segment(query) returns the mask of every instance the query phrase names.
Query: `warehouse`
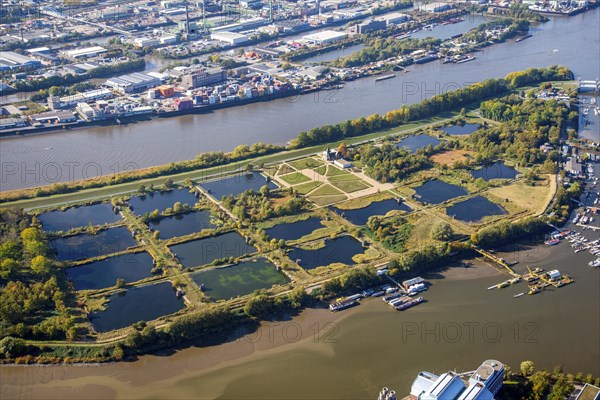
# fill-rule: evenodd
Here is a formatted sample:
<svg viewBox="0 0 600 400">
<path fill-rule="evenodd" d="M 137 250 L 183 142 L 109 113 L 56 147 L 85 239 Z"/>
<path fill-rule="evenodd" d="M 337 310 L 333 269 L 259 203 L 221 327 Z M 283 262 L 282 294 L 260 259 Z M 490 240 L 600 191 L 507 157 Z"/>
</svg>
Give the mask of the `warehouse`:
<svg viewBox="0 0 600 400">
<path fill-rule="evenodd" d="M 308 35 L 304 36 L 303 35 L 303 39 L 308 42 L 318 45 L 328 44 L 345 39 L 347 36 L 347 34 L 342 32 L 338 32 L 330 30 L 323 31 Z"/>
<path fill-rule="evenodd" d="M 62 54 L 66 57 L 72 59 L 76 59 L 94 57 L 108 51 L 103 47 L 97 46 L 90 47 L 79 49 L 63 51 Z"/>
<path fill-rule="evenodd" d="M 411 18 L 411 16 L 407 14 L 398 12 L 394 12 L 383 16 L 379 19 L 385 21 L 387 25 L 398 24 L 409 21 Z"/>
<path fill-rule="evenodd" d="M 105 85 L 114 89 L 122 93 L 131 93 L 151 88 L 159 85 L 162 83 L 160 79 L 143 73 L 135 73 L 121 76 L 107 80 Z"/>
<path fill-rule="evenodd" d="M 41 66 L 41 61 L 9 51 L 2 51 L 0 54 L 0 71 L 30 68 L 37 68 Z"/>
<path fill-rule="evenodd" d="M 231 45 L 237 45 L 249 41 L 249 36 L 233 32 L 224 31 L 222 32 L 215 32 L 211 33 L 211 39 L 220 41 L 225 42 Z"/>
</svg>

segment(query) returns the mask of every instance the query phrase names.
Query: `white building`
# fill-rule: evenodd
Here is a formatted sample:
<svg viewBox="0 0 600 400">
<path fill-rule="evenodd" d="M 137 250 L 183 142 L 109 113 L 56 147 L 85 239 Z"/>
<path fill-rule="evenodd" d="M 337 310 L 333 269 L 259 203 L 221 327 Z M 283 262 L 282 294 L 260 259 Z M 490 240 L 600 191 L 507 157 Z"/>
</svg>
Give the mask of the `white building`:
<svg viewBox="0 0 600 400">
<path fill-rule="evenodd" d="M 97 56 L 102 53 L 107 52 L 106 48 L 99 46 L 92 46 L 92 47 L 70 50 L 63 51 L 62 54 L 66 57 L 72 59 L 88 58 Z"/>
<path fill-rule="evenodd" d="M 340 32 L 329 30 L 319 32 L 303 36 L 303 40 L 313 44 L 318 45 L 333 43 L 344 39 L 349 35 L 344 32 Z"/>
<path fill-rule="evenodd" d="M 159 39 L 147 37 L 138 37 L 140 38 L 136 38 L 133 40 L 133 44 L 138 47 L 150 47 L 157 46 L 161 43 Z"/>
<path fill-rule="evenodd" d="M 398 12 L 394 12 L 389 14 L 384 15 L 377 19 L 386 21 L 386 24 L 389 25 L 394 24 L 398 24 L 409 21 L 412 17 L 410 15 L 403 13 Z"/>
<path fill-rule="evenodd" d="M 141 73 L 130 74 L 108 79 L 105 84 L 105 85 L 114 89 L 122 93 L 131 93 L 151 88 L 159 85 L 163 82 L 156 77 Z"/>
<path fill-rule="evenodd" d="M 486 360 L 473 374 L 466 384 L 455 372 L 450 371 L 439 376 L 428 372 L 420 372 L 412 385 L 410 393 L 411 397 L 417 400 L 492 400 L 503 385 L 503 380 L 504 368 L 503 364 L 495 360 Z"/>
<path fill-rule="evenodd" d="M 420 9 L 427 12 L 435 13 L 439 13 L 447 11 L 454 7 L 447 3 L 435 2 L 433 3 L 432 3 L 420 6 Z"/>
<path fill-rule="evenodd" d="M 211 33 L 211 39 L 221 41 L 227 43 L 231 45 L 236 45 L 244 43 L 250 40 L 247 35 L 241 34 L 234 32 L 224 31 L 219 32 L 215 32 Z"/>
</svg>

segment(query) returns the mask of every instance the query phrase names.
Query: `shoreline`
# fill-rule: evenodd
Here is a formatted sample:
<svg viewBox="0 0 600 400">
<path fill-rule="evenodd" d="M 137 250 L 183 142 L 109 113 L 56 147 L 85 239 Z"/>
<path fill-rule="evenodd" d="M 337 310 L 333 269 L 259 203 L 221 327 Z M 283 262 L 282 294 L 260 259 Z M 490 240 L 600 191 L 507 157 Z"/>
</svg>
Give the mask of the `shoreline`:
<svg viewBox="0 0 600 400">
<path fill-rule="evenodd" d="M 308 308 L 290 319 L 263 321 L 255 332 L 240 335 L 243 327 L 227 337 L 222 343 L 196 347 L 192 344 L 186 348 L 166 350 L 140 356 L 132 361 L 89 364 L 10 365 L 0 365 L 0 381 L 2 389 L 2 397 L 11 398 L 46 399 L 80 399 L 81 390 L 94 394 L 94 398 L 110 399 L 125 398 L 149 398 L 150 393 L 156 394 L 157 398 L 172 398 L 172 392 L 167 388 L 191 386 L 198 379 L 213 375 L 221 376 L 218 371 L 233 370 L 233 380 L 237 379 L 235 371 L 246 365 L 250 367 L 269 358 L 285 357 L 290 352 L 299 351 L 330 359 L 336 356 L 333 346 L 340 340 L 334 336 L 330 343 L 321 335 L 315 340 L 315 332 L 324 332 L 327 324 L 338 324 L 359 314 L 365 303 L 351 309 L 335 313 L 323 308 Z M 456 281 L 467 282 L 501 276 L 501 271 L 477 261 L 472 268 L 457 267 L 455 263 L 431 272 L 442 276 L 435 278 L 437 284 Z M 203 388 L 202 398 L 221 398 L 226 384 L 215 383 Z M 22 383 L 10 378 L 12 374 L 21 376 L 24 372 L 28 378 L 28 388 L 26 393 L 20 392 Z M 178 399 L 198 398 L 198 392 L 178 392 Z M 376 299 L 367 299 L 367 304 L 378 304 Z M 164 369 L 164 359 L 168 357 L 169 369 Z M 291 340 L 285 340 L 286 331 Z M 381 309 L 386 315 L 389 310 Z M 441 311 L 445 305 L 439 304 Z"/>
</svg>

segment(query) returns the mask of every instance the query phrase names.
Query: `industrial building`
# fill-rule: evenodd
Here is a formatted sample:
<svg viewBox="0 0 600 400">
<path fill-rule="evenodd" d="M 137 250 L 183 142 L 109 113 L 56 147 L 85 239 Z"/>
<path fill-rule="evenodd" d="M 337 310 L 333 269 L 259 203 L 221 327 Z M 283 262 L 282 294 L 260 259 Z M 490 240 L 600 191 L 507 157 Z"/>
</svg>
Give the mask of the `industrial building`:
<svg viewBox="0 0 600 400">
<path fill-rule="evenodd" d="M 37 68 L 41 66 L 41 62 L 35 59 L 9 51 L 2 51 L 0 54 L 0 72 L 4 71 L 20 69 L 24 69 Z"/>
<path fill-rule="evenodd" d="M 221 41 L 227 43 L 231 45 L 236 45 L 244 43 L 249 41 L 249 37 L 246 35 L 228 31 L 221 31 L 219 32 L 215 32 L 211 33 L 211 39 Z"/>
<path fill-rule="evenodd" d="M 134 46 L 141 47 L 150 47 L 157 46 L 161 44 L 160 40 L 158 38 L 148 37 L 138 37 L 140 38 L 135 38 L 133 41 Z"/>
<path fill-rule="evenodd" d="M 151 88 L 159 85 L 163 82 L 156 77 L 141 73 L 133 73 L 131 74 L 125 75 L 110 79 L 106 81 L 105 85 L 114 89 L 122 93 L 132 93 Z"/>
<path fill-rule="evenodd" d="M 371 20 L 367 21 L 351 26 L 351 33 L 364 34 L 377 31 L 386 29 L 387 25 L 386 21 L 382 20 Z"/>
<path fill-rule="evenodd" d="M 225 69 L 219 68 L 215 68 L 213 69 L 205 69 L 197 70 L 187 74 L 181 76 L 182 82 L 182 86 L 189 88 L 196 88 L 213 84 L 219 83 L 227 79 L 227 73 Z"/>
<path fill-rule="evenodd" d="M 89 47 L 80 49 L 68 50 L 62 52 L 63 55 L 68 58 L 73 59 L 88 58 L 97 56 L 102 53 L 107 52 L 106 48 L 99 46 L 93 46 Z"/>
<path fill-rule="evenodd" d="M 48 112 L 29 116 L 30 121 L 33 123 L 53 123 L 51 124 L 76 122 L 78 120 L 72 112 L 60 111 L 51 111 L 53 112 Z"/>
<path fill-rule="evenodd" d="M 389 14 L 384 15 L 377 19 L 385 21 L 387 25 L 396 24 L 398 24 L 409 21 L 412 17 L 410 15 L 403 13 L 398 12 L 394 12 Z"/>
<path fill-rule="evenodd" d="M 439 376 L 428 372 L 420 372 L 412 385 L 409 398 L 412 400 L 492 400 L 501 388 L 503 384 L 504 367 L 503 364 L 495 360 L 485 360 L 465 383 L 457 373 L 450 371 Z"/>
<path fill-rule="evenodd" d="M 439 13 L 447 11 L 451 9 L 452 7 L 450 4 L 446 3 L 445 3 L 436 2 L 432 3 L 420 6 L 420 9 L 427 12 L 435 13 Z"/>
<path fill-rule="evenodd" d="M 312 34 L 303 36 L 303 40 L 318 45 L 333 43 L 344 39 L 348 36 L 347 33 L 334 31 L 330 30 L 324 30 L 326 31 L 319 32 Z"/>
<path fill-rule="evenodd" d="M 103 87 L 102 89 L 96 89 L 72 95 L 65 96 L 59 98 L 55 96 L 48 96 L 48 104 L 49 108 L 53 110 L 57 109 L 66 108 L 72 107 L 82 102 L 91 102 L 102 99 L 106 99 L 114 97 L 114 95 L 112 91 Z"/>
<path fill-rule="evenodd" d="M 218 26 L 211 28 L 212 32 L 221 32 L 225 31 L 232 32 L 246 31 L 258 28 L 269 23 L 269 20 L 259 17 L 245 19 L 237 22 L 225 25 Z"/>
<path fill-rule="evenodd" d="M 19 118 L 14 118 L 8 117 L 10 118 L 4 118 L 0 119 L 0 130 L 8 129 L 12 129 L 20 127 L 25 127 L 26 123 L 23 119 Z"/>
</svg>

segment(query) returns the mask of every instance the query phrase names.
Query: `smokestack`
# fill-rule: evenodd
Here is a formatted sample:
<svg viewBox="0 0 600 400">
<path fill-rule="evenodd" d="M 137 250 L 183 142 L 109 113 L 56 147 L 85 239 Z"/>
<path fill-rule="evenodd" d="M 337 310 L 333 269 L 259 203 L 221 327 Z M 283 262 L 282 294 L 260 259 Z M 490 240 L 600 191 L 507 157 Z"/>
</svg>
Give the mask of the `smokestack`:
<svg viewBox="0 0 600 400">
<path fill-rule="evenodd" d="M 188 35 L 188 37 L 190 33 L 189 16 L 188 4 L 186 3 L 185 7 L 186 19 L 185 25 L 186 31 L 186 35 Z"/>
</svg>

